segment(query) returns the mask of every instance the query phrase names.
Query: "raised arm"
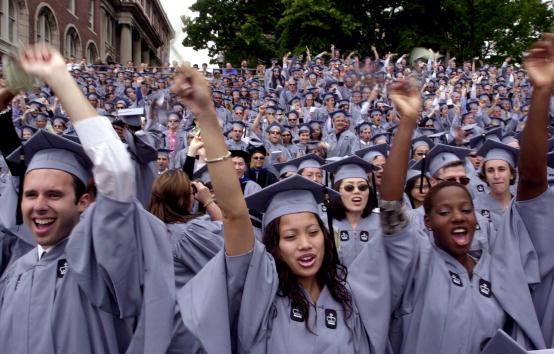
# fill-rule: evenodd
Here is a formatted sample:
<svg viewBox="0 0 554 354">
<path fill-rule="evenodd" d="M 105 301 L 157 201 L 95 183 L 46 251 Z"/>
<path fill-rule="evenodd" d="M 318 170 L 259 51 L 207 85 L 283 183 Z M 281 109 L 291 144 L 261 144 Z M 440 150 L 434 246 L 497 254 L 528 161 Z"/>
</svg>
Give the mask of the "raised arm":
<svg viewBox="0 0 554 354">
<path fill-rule="evenodd" d="M 399 110 L 401 118 L 395 138 L 388 157 L 386 166 L 383 172 L 383 176 L 380 193 L 380 199 L 388 201 L 399 201 L 403 199 L 404 188 L 408 166 L 408 158 L 410 154 L 412 133 L 416 126 L 416 122 L 421 108 L 421 97 L 416 87 L 411 87 L 408 81 L 404 81 L 396 84 L 391 90 L 390 97 L 395 107 Z"/>
<path fill-rule="evenodd" d="M 19 54 L 19 62 L 24 71 L 43 80 L 49 85 L 60 100 L 75 128 L 85 151 L 94 164 L 93 172 L 96 185 L 100 194 L 121 202 L 132 202 L 134 195 L 134 170 L 129 156 L 123 144 L 117 136 L 110 123 L 105 117 L 98 117 L 98 112 L 93 108 L 68 72 L 63 58 L 57 50 L 45 44 L 39 44 L 28 47 Z"/>
<path fill-rule="evenodd" d="M 254 244 L 254 235 L 244 197 L 237 178 L 229 178 L 236 175 L 230 155 L 224 142 L 222 132 L 217 119 L 215 109 L 212 102 L 208 85 L 202 75 L 189 67 L 179 67 L 177 71 L 172 89 L 175 93 L 184 99 L 186 104 L 197 117 L 201 131 L 207 158 L 208 168 L 218 204 L 223 215 L 224 231 L 224 242 L 226 254 L 231 256 L 244 254 L 252 249 Z"/>
<path fill-rule="evenodd" d="M 520 175 L 518 185 L 517 200 L 521 201 L 532 199 L 540 195 L 548 188 L 546 172 L 546 155 L 548 150 L 547 135 L 548 116 L 550 99 L 554 85 L 554 34 L 543 34 L 542 40 L 534 44 L 525 60 L 525 65 L 533 87 L 528 118 L 521 140 L 518 166 Z"/>
<path fill-rule="evenodd" d="M 65 61 L 59 52 L 48 45 L 42 44 L 38 44 L 21 51 L 19 55 L 19 62 L 22 68 L 30 74 L 38 77 L 46 82 L 59 98 L 65 110 L 73 123 L 86 119 L 99 116 L 97 111 L 93 108 L 85 97 L 75 81 L 71 76 L 67 70 Z"/>
</svg>

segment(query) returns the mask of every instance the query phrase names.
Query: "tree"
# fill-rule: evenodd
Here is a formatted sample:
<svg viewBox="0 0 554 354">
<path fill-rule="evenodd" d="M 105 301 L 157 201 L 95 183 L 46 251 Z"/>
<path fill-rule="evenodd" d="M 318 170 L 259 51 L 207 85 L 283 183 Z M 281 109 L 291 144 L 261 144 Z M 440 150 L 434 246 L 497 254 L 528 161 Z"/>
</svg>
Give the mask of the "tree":
<svg viewBox="0 0 554 354">
<path fill-rule="evenodd" d="M 336 0 L 279 0 L 272 2 L 257 0 L 198 0 L 190 9 L 199 13 L 196 19 L 184 18 L 186 38 L 183 44 L 197 49 L 208 48 L 212 56 L 223 50 L 228 61 L 237 64 L 244 58 L 266 61 L 272 57 L 280 57 L 289 50 L 299 55 L 308 46 L 312 52 L 325 50 L 333 43 L 345 53 L 355 49 L 362 55 L 371 55 L 370 45 L 375 45 L 381 53 L 388 52 L 406 53 L 416 46 L 422 46 L 455 56 L 460 60 L 478 57 L 491 62 L 501 62 L 506 55 L 518 59 L 541 32 L 547 31 L 554 20 L 554 12 L 550 3 L 539 0 L 375 0 L 348 1 Z"/>
</svg>

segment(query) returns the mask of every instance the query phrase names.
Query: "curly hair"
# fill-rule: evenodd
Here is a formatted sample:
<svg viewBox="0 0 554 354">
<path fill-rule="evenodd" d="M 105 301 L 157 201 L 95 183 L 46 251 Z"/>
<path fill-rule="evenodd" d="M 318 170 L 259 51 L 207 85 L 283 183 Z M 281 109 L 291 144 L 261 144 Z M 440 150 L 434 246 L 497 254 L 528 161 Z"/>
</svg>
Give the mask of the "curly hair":
<svg viewBox="0 0 554 354">
<path fill-rule="evenodd" d="M 342 308 L 345 313 L 345 323 L 349 329 L 347 319 L 351 317 L 353 310 L 352 295 L 346 285 L 346 281 L 348 272 L 346 267 L 340 263 L 332 235 L 328 232 L 319 216 L 315 214 L 318 224 L 324 235 L 324 255 L 322 264 L 316 275 L 318 281 L 322 284 L 326 285 L 333 298 L 342 305 Z M 291 304 L 297 307 L 305 317 L 305 325 L 308 331 L 312 332 L 309 326 L 309 302 L 295 274 L 293 274 L 287 264 L 281 260 L 279 244 L 280 238 L 279 230 L 280 222 L 280 217 L 268 223 L 264 231 L 263 242 L 268 252 L 274 257 L 279 280 L 278 296 L 289 298 Z"/>
<path fill-rule="evenodd" d="M 488 160 L 483 163 L 479 172 L 478 171 L 478 176 L 481 180 L 489 185 L 487 181 L 486 170 L 486 165 L 488 161 Z M 510 185 L 514 185 L 517 178 L 517 170 L 508 163 L 507 164 L 509 169 L 512 175 L 512 177 L 510 180 Z"/>
</svg>

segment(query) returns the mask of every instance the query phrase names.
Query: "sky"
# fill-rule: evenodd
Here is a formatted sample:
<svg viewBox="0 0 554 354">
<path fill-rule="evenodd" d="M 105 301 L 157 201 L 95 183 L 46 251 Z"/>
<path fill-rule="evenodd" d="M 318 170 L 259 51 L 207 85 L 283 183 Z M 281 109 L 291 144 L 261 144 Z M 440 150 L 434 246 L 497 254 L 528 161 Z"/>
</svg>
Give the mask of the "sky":
<svg viewBox="0 0 554 354">
<path fill-rule="evenodd" d="M 203 63 L 209 63 L 210 58 L 207 50 L 194 51 L 191 47 L 183 47 L 181 44 L 186 35 L 182 32 L 182 23 L 180 16 L 184 14 L 190 16 L 194 16 L 194 13 L 188 9 L 196 0 L 160 0 L 161 3 L 172 26 L 175 33 L 175 37 L 172 41 L 170 56 L 170 61 L 176 60 L 180 62 L 188 61 L 192 64 L 198 64 L 199 66 Z M 210 65 L 211 68 L 214 65 Z"/>
</svg>

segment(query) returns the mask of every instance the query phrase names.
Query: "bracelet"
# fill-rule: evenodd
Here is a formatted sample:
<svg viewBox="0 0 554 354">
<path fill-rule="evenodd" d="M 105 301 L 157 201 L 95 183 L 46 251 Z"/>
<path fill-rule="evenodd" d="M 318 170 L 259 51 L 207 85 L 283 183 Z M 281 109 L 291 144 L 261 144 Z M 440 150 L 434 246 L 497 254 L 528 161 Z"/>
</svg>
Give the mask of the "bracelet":
<svg viewBox="0 0 554 354">
<path fill-rule="evenodd" d="M 229 150 L 226 155 L 212 159 L 204 159 L 204 162 L 207 163 L 213 163 L 222 161 L 226 160 L 231 157 L 231 153 Z"/>
<path fill-rule="evenodd" d="M 207 203 L 203 204 L 203 206 L 206 210 L 207 208 L 210 204 L 214 203 L 214 200 L 212 199 L 210 199 Z"/>
</svg>

